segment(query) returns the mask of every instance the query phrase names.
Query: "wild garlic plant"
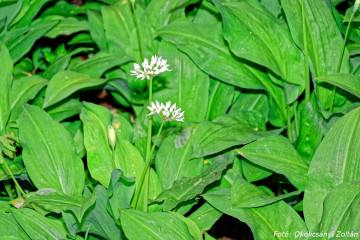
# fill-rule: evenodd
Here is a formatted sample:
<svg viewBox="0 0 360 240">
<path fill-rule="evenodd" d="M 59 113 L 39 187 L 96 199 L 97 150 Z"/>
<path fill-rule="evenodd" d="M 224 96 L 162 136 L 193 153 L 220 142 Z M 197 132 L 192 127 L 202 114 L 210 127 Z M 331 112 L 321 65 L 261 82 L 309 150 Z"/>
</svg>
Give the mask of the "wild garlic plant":
<svg viewBox="0 0 360 240">
<path fill-rule="evenodd" d="M 160 57 L 153 55 L 149 64 L 149 60 L 145 58 L 142 64 L 142 70 L 138 63 L 134 63 L 134 70 L 130 71 L 135 77 L 136 75 L 136 79 L 141 78 L 141 80 L 147 79 L 149 88 L 149 106 L 147 107 L 151 112 L 145 116 L 149 117 L 148 122 L 147 148 L 145 160 L 145 166 L 142 172 L 141 177 L 135 191 L 134 197 L 132 203 L 132 208 L 136 208 L 141 190 L 144 182 L 145 176 L 149 175 L 149 169 L 151 161 L 151 157 L 154 151 L 159 137 L 163 128 L 164 122 L 169 121 L 175 121 L 184 122 L 184 112 L 185 111 L 181 112 L 181 108 L 178 108 L 175 102 L 172 106 L 170 101 L 166 102 L 166 104 L 160 103 L 157 100 L 155 104 L 152 100 L 152 82 L 154 77 L 158 75 L 167 71 L 172 71 L 168 69 L 167 60 Z M 152 115 L 157 114 L 162 120 L 161 124 L 154 142 L 151 148 L 152 126 Z M 149 185 L 147 184 L 144 190 L 148 192 Z M 144 199 L 147 207 L 147 199 L 148 198 Z"/>
</svg>

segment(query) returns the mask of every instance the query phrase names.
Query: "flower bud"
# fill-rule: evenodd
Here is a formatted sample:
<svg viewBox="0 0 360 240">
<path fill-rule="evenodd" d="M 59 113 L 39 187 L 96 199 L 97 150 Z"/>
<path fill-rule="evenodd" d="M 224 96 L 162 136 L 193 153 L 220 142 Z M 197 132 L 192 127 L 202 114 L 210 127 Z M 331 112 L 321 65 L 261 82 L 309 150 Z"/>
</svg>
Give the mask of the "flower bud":
<svg viewBox="0 0 360 240">
<path fill-rule="evenodd" d="M 114 149 L 116 142 L 116 135 L 114 127 L 111 125 L 109 125 L 108 128 L 108 133 L 109 143 L 113 149 Z"/>
<path fill-rule="evenodd" d="M 354 5 L 353 12 L 355 13 L 359 8 L 360 4 L 360 0 L 356 0 Z"/>
<path fill-rule="evenodd" d="M 121 124 L 118 120 L 114 120 L 112 124 L 113 128 L 116 130 L 118 130 L 120 128 Z"/>
</svg>

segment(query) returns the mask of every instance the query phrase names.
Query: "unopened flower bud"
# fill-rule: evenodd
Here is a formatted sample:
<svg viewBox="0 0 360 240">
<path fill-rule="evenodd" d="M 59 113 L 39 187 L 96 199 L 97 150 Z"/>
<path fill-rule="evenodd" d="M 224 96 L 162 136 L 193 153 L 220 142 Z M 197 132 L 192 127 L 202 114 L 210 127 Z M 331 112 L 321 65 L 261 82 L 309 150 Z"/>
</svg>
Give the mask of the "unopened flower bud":
<svg viewBox="0 0 360 240">
<path fill-rule="evenodd" d="M 111 125 L 109 125 L 108 128 L 108 133 L 109 143 L 113 149 L 114 149 L 116 142 L 116 135 L 114 127 Z"/>
<path fill-rule="evenodd" d="M 121 124 L 118 120 L 114 120 L 112 125 L 115 130 L 119 129 L 121 125 Z"/>
<path fill-rule="evenodd" d="M 354 5 L 353 12 L 355 13 L 359 8 L 360 4 L 360 0 L 356 0 Z"/>
</svg>

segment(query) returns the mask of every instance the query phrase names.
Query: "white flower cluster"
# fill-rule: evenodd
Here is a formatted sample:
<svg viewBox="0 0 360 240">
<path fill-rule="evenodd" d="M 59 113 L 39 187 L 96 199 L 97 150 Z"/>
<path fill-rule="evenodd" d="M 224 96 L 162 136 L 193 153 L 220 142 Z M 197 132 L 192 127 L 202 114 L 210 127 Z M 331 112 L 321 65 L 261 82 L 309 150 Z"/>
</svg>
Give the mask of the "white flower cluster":
<svg viewBox="0 0 360 240">
<path fill-rule="evenodd" d="M 142 64 L 143 70 L 141 70 L 140 64 L 134 63 L 134 70 L 130 71 L 133 75 L 138 76 L 135 78 L 141 78 L 141 80 L 145 80 L 143 79 L 145 78 L 149 79 L 162 73 L 166 71 L 172 71 L 168 69 L 169 65 L 167 64 L 167 60 L 163 59 L 161 58 L 163 57 L 158 57 L 155 55 L 156 56 L 152 56 L 150 64 L 149 63 L 148 59 L 145 58 L 143 63 Z"/>
<path fill-rule="evenodd" d="M 152 102 L 151 105 L 151 107 L 147 107 L 150 111 L 150 112 L 147 116 L 155 114 L 159 115 L 164 121 L 174 121 L 172 120 L 184 122 L 184 112 L 185 111 L 181 112 L 181 108 L 177 108 L 176 103 L 171 106 L 171 102 L 169 100 L 165 105 L 162 103 L 158 103 L 160 102 L 156 101 L 156 104 Z"/>
</svg>

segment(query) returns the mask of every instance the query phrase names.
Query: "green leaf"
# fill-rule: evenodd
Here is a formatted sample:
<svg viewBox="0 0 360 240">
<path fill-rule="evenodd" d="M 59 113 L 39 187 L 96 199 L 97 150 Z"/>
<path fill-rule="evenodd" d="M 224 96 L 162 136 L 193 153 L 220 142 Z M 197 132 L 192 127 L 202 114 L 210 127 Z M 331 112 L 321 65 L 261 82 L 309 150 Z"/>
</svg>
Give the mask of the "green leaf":
<svg viewBox="0 0 360 240">
<path fill-rule="evenodd" d="M 17 120 L 21 112 L 22 108 L 22 106 L 37 95 L 42 88 L 48 84 L 48 80 L 45 79 L 35 75 L 33 76 L 25 77 L 18 79 L 16 79 L 13 83 L 10 94 L 11 109 L 12 109 L 10 120 Z"/>
<path fill-rule="evenodd" d="M 309 170 L 309 174 L 308 185 L 305 191 L 304 200 L 304 215 L 309 229 L 314 229 L 315 227 L 320 221 L 323 211 L 323 202 L 327 194 L 335 187 L 343 183 L 350 181 L 359 181 L 360 171 L 359 159 L 360 153 L 360 122 L 360 108 L 358 107 L 337 121 L 328 132 L 314 154 Z"/>
<path fill-rule="evenodd" d="M 226 168 L 233 160 L 233 154 L 218 155 L 212 162 L 209 167 L 204 170 L 200 175 L 192 177 L 186 178 L 182 178 L 175 181 L 173 185 L 170 189 L 164 191 L 158 196 L 157 201 L 164 201 L 163 206 L 164 211 L 169 211 L 175 207 L 180 203 L 193 198 L 200 194 L 204 191 L 205 187 L 212 183 L 221 178 L 221 174 Z"/>
<path fill-rule="evenodd" d="M 9 34 L 9 37 L 6 38 L 4 42 L 6 43 L 10 53 L 12 59 L 14 63 L 21 59 L 33 46 L 34 43 L 53 27 L 58 24 L 58 21 L 49 21 L 43 22 L 38 24 L 31 27 L 27 27 L 19 29 L 13 30 L 14 34 Z"/>
<path fill-rule="evenodd" d="M 168 60 L 168 63 L 173 70 L 156 78 L 165 82 L 167 87 L 163 90 L 158 90 L 154 95 L 154 99 L 162 102 L 166 102 L 170 100 L 175 103 L 185 111 L 185 117 L 187 122 L 198 122 L 205 119 L 209 90 L 208 92 L 209 84 L 209 76 L 200 70 L 188 56 L 177 49 L 173 44 L 164 41 L 160 44 L 159 51 L 159 55 Z M 195 105 L 199 107 L 196 108 L 192 107 Z"/>
<path fill-rule="evenodd" d="M 44 217 L 35 211 L 27 208 L 21 208 L 12 211 L 13 216 L 22 228 L 31 239 L 50 239 L 48 240 L 66 239 L 68 233 L 66 229 L 64 224 L 59 220 L 55 220 L 48 218 Z"/>
<path fill-rule="evenodd" d="M 134 25 L 133 16 L 132 17 L 130 2 L 120 3 L 122 2 L 118 2 L 111 6 L 102 5 L 101 12 L 104 31 L 105 29 L 106 42 L 108 49 L 109 53 L 124 54 L 129 41 L 131 36 L 132 31 L 135 29 Z M 118 30 L 121 29 L 121 31 Z"/>
<path fill-rule="evenodd" d="M 248 93 L 246 92 L 241 92 L 240 94 L 232 105 L 229 111 L 229 114 L 240 111 L 245 111 L 243 110 L 252 111 L 256 111 L 262 114 L 266 120 L 268 118 L 269 110 L 269 104 L 267 95 L 261 92 Z M 219 100 L 218 105 L 220 102 Z"/>
<path fill-rule="evenodd" d="M 2 1 L 1 5 L 0 6 L 0 19 L 5 19 L 6 21 L 5 25 L 5 29 L 7 29 L 7 26 L 11 24 L 11 23 L 15 18 L 21 9 L 22 5 L 22 0 L 15 0 L 13 1 Z"/>
<path fill-rule="evenodd" d="M 206 202 L 202 205 L 192 213 L 189 216 L 199 228 L 202 234 L 211 228 L 214 224 L 222 215 L 222 213 L 210 205 L 210 204 Z"/>
<path fill-rule="evenodd" d="M 230 198 L 230 189 L 221 189 L 203 195 L 204 199 L 220 211 L 226 214 L 236 218 L 248 225 L 252 231 L 255 240 L 270 239 L 286 239 L 286 237 L 280 237 L 274 234 L 276 233 L 293 233 L 297 231 L 308 232 L 304 222 L 298 214 L 287 203 L 280 201 L 263 207 L 255 208 L 232 208 Z"/>
<path fill-rule="evenodd" d="M 141 175 L 145 164 L 143 159 L 142 157 L 135 147 L 127 140 L 118 138 L 116 142 L 114 154 L 115 160 L 116 168 L 121 170 L 124 172 L 124 176 L 128 178 L 135 177 L 139 179 Z"/>
<path fill-rule="evenodd" d="M 164 39 L 176 45 L 178 49 L 186 53 L 199 67 L 201 69 L 210 75 L 226 83 L 244 88 L 257 89 L 263 89 L 263 85 L 261 83 L 266 76 L 264 73 L 232 56 L 223 38 L 221 28 L 219 25 L 212 25 L 198 24 L 187 22 L 175 22 L 161 29 L 156 33 Z"/>
<path fill-rule="evenodd" d="M 107 51 L 107 45 L 105 36 L 105 32 L 101 14 L 97 11 L 93 10 L 88 10 L 87 13 L 90 31 L 91 38 L 92 38 L 100 50 L 101 51 Z"/>
<path fill-rule="evenodd" d="M 252 182 L 261 180 L 268 177 L 273 174 L 273 171 L 270 170 L 262 167 L 247 160 L 243 159 L 242 158 L 241 164 L 243 172 L 244 177 L 246 178 L 248 182 Z"/>
<path fill-rule="evenodd" d="M 293 102 L 303 91 L 305 86 L 304 81 L 304 60 L 303 55 L 293 41 L 289 32 L 266 10 L 260 4 L 255 1 L 250 1 L 230 2 L 215 0 L 214 2 L 220 11 L 223 19 L 224 33 L 224 37 L 229 43 L 231 51 L 237 56 L 259 64 L 268 68 L 287 82 L 294 84 L 299 85 L 298 95 L 293 97 L 289 102 Z"/>
<path fill-rule="evenodd" d="M 35 194 L 30 197 L 26 199 L 25 204 L 28 204 L 35 203 L 45 209 L 53 212 L 60 213 L 64 210 L 66 210 L 71 207 L 81 207 L 83 204 L 85 200 L 83 196 L 81 195 L 73 195 L 73 196 L 55 192 L 50 192 L 52 193 L 44 195 L 42 194 Z M 40 189 L 38 192 L 41 191 Z"/>
<path fill-rule="evenodd" d="M 115 55 L 103 54 L 99 54 L 91 58 L 72 67 L 71 70 L 80 73 L 85 74 L 91 77 L 96 78 L 101 77 L 105 71 L 117 66 L 119 66 L 127 62 L 132 61 L 133 58 L 125 55 Z"/>
<path fill-rule="evenodd" d="M 302 158 L 307 161 L 311 161 L 312 158 L 317 148 L 321 142 L 323 135 L 324 130 L 322 123 L 323 119 L 318 107 L 317 99 L 314 94 L 310 102 L 305 104 L 305 106 L 301 109 L 300 114 L 300 126 L 299 135 L 296 142 L 296 149 Z"/>
<path fill-rule="evenodd" d="M 307 175 L 308 169 L 309 169 L 308 165 L 299 155 L 288 139 L 282 136 L 273 136 L 261 139 L 247 145 L 237 150 L 239 154 L 248 160 L 256 164 L 273 171 L 286 176 L 293 185 L 299 189 L 304 189 L 306 185 Z"/>
<path fill-rule="evenodd" d="M 70 62 L 72 56 L 82 52 L 86 52 L 92 50 L 91 48 L 78 48 L 74 50 L 67 54 L 60 56 L 47 67 L 43 73 L 42 76 L 47 79 L 51 79 L 56 73 L 66 69 Z"/>
<path fill-rule="evenodd" d="M 30 239 L 16 221 L 11 214 L 5 213 L 0 212 L 0 235 L 4 240 L 7 239 L 13 239 L 11 238 L 22 240 L 22 239 L 26 240 Z"/>
<path fill-rule="evenodd" d="M 86 216 L 83 223 L 81 227 L 81 232 L 85 232 L 89 231 L 89 232 L 102 237 L 110 240 L 121 239 L 120 231 L 116 225 L 114 220 L 112 219 L 107 210 L 108 199 L 107 198 L 107 192 L 104 186 L 100 185 L 97 185 L 95 190 L 96 194 L 96 201 L 94 209 Z"/>
<path fill-rule="evenodd" d="M 5 127 L 6 123 L 7 123 L 10 112 L 10 92 L 12 81 L 12 75 L 13 65 L 8 51 L 4 44 L 3 45 L 0 41 L 0 61 L 3 63 L 0 70 L 0 132 L 2 132 Z"/>
<path fill-rule="evenodd" d="M 248 182 L 244 179 L 238 178 L 234 183 L 231 189 L 231 208 L 253 208 L 265 206 L 282 200 L 290 197 L 299 195 L 303 191 L 298 191 L 292 192 L 275 197 L 270 196 L 262 190 L 256 186 Z"/>
<path fill-rule="evenodd" d="M 82 120 L 84 128 L 84 142 L 87 153 L 87 165 L 91 175 L 94 179 L 98 181 L 105 186 L 108 187 L 110 181 L 111 173 L 113 169 L 112 164 L 112 153 L 111 148 L 109 144 L 108 137 L 108 126 L 112 124 L 112 115 L 110 111 L 104 107 L 91 103 L 83 102 L 84 106 L 80 115 L 80 119 Z"/>
<path fill-rule="evenodd" d="M 19 136 L 21 144 L 23 148 L 23 160 L 28 174 L 35 185 L 38 189 L 45 188 L 53 188 L 66 194 L 75 195 L 83 192 L 84 186 L 84 167 L 81 159 L 77 156 L 73 141 L 70 135 L 64 127 L 50 117 L 46 112 L 35 106 L 25 105 L 19 119 Z"/>
<path fill-rule="evenodd" d="M 73 138 L 75 148 L 79 157 L 82 158 L 86 155 L 86 151 L 85 149 L 84 142 L 83 125 L 81 121 L 77 120 L 76 121 L 70 122 L 63 122 L 61 123 L 70 133 Z"/>
<path fill-rule="evenodd" d="M 64 99 L 73 93 L 84 88 L 96 86 L 103 84 L 107 81 L 107 79 L 93 78 L 83 74 L 70 71 L 61 71 L 56 74 L 50 81 L 47 88 L 45 96 L 44 107 L 48 107 Z"/>
<path fill-rule="evenodd" d="M 59 122 L 60 122 L 66 119 L 75 115 L 78 115 L 81 111 L 82 107 L 82 103 L 78 100 L 70 98 L 59 103 L 51 106 L 51 107 L 47 109 L 48 114 L 55 120 Z"/>
<path fill-rule="evenodd" d="M 41 9 L 49 0 L 34 0 L 30 2 L 29 10 L 26 12 L 22 19 L 18 22 L 17 26 L 18 28 L 22 27 L 29 26 L 33 19 L 34 19 Z"/>
<path fill-rule="evenodd" d="M 325 232 L 337 236 L 340 232 L 343 234 L 349 233 L 350 234 L 352 233 L 359 234 L 353 231 L 360 228 L 360 216 L 358 207 L 360 203 L 360 182 L 358 181 L 344 183 L 334 188 L 326 197 L 324 201 L 324 209 L 319 229 L 316 230 L 319 232 Z M 347 237 L 350 239 L 353 237 L 351 235 Z"/>
<path fill-rule="evenodd" d="M 196 130 L 193 141 L 193 153 L 192 157 L 201 157 L 213 154 L 238 145 L 246 144 L 253 141 L 270 136 L 279 134 L 282 130 L 265 131 L 265 122 L 260 113 L 243 111 L 233 114 L 220 116 L 211 122 L 207 121 L 204 121 L 199 124 Z"/>
<path fill-rule="evenodd" d="M 58 24 L 47 32 L 44 36 L 49 38 L 54 39 L 59 36 L 69 36 L 75 33 L 76 33 L 84 31 L 89 31 L 89 26 L 87 21 L 81 20 L 78 19 L 73 17 L 69 17 L 65 18 L 60 16 L 59 16 L 54 15 L 46 17 L 37 19 L 35 22 L 44 22 L 56 20 L 60 22 Z"/>
<path fill-rule="evenodd" d="M 326 75 L 336 73 L 337 69 L 337 65 L 339 60 L 343 43 L 343 39 L 330 8 L 326 1 L 322 1 L 304 0 L 306 25 L 306 39 L 309 55 L 311 62 L 314 76 L 317 77 Z M 281 0 L 282 6 L 285 12 L 292 36 L 300 47 L 304 49 L 303 34 L 302 9 L 300 0 L 292 1 Z M 328 87 L 316 86 L 316 94 L 324 109 L 329 108 L 332 95 L 332 89 Z M 345 50 L 340 72 L 349 73 L 349 56 L 347 51 Z"/>
<path fill-rule="evenodd" d="M 130 240 L 141 240 L 146 239 L 163 240 L 174 239 L 185 240 L 189 240 L 194 239 L 201 240 L 202 238 L 200 231 L 193 222 L 189 219 L 187 219 L 181 215 L 173 212 L 164 213 L 162 212 L 150 213 L 146 213 L 141 211 L 128 209 L 130 210 L 122 210 L 120 214 L 121 224 L 125 233 L 126 237 Z"/>
<path fill-rule="evenodd" d="M 175 180 L 184 177 L 191 177 L 199 175 L 202 171 L 204 166 L 202 158 L 198 159 L 190 159 L 191 155 L 192 134 L 193 130 L 192 128 L 186 128 L 181 133 L 168 136 L 163 142 L 160 147 L 156 155 L 155 162 L 156 171 L 159 177 L 163 189 L 168 189 L 172 187 Z"/>
<path fill-rule="evenodd" d="M 235 87 L 213 79 L 210 80 L 209 96 L 209 100 L 206 119 L 210 121 L 221 115 L 225 114 L 228 110 L 232 103 Z"/>
<path fill-rule="evenodd" d="M 359 98 L 360 98 L 360 77 L 355 75 L 349 74 L 344 74 L 341 73 L 337 74 L 332 74 L 324 76 L 321 76 L 316 78 L 317 82 L 322 82 L 329 83 L 338 87 L 350 93 Z"/>
</svg>

